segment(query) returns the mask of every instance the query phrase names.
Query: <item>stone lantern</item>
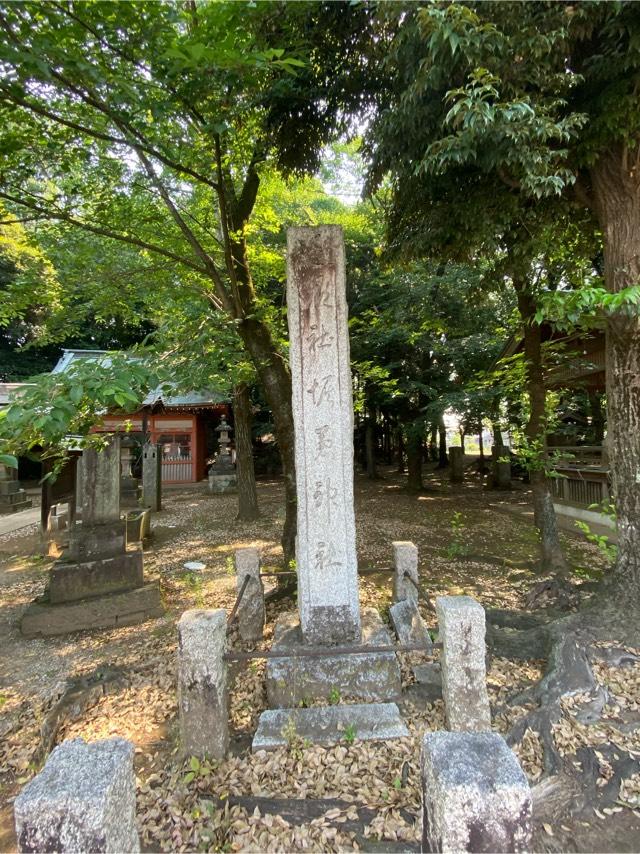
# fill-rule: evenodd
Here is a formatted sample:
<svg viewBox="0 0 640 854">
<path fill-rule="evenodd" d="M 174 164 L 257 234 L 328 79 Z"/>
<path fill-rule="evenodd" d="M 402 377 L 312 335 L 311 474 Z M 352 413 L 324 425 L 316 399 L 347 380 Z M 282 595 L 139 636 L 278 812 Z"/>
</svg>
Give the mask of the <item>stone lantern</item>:
<svg viewBox="0 0 640 854">
<path fill-rule="evenodd" d="M 120 448 L 120 465 L 121 469 L 120 490 L 122 504 L 136 505 L 138 497 L 138 480 L 134 477 L 132 472 L 133 454 L 133 449 L 136 445 L 135 439 L 129 434 L 126 434 L 121 437 Z"/>
<path fill-rule="evenodd" d="M 230 447 L 230 427 L 223 415 L 220 425 L 215 429 L 218 435 L 219 451 L 214 463 L 210 468 L 208 474 L 210 492 L 219 493 L 235 492 L 237 488 L 237 481 L 234 465 L 232 461 Z"/>
</svg>

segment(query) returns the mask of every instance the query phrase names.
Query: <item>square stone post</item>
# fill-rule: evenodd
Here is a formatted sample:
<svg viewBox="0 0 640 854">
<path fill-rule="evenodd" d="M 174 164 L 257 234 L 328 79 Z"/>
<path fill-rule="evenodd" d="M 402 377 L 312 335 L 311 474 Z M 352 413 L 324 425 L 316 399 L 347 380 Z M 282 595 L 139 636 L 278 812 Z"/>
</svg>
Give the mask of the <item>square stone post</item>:
<svg viewBox="0 0 640 854">
<path fill-rule="evenodd" d="M 182 755 L 223 759 L 227 751 L 229 741 L 228 726 L 227 664 L 223 659 L 226 637 L 226 613 L 224 609 L 211 610 L 191 610 L 184 612 L 178 623 L 178 699 Z"/>
<path fill-rule="evenodd" d="M 347 318 L 344 240 L 339 226 L 289 228 L 287 238 L 287 294 L 293 400 L 298 511 L 297 565 L 298 569 L 298 598 L 303 639 L 310 644 L 332 644 L 359 641 L 361 636 L 353 494 L 353 410 Z"/>
<path fill-rule="evenodd" d="M 404 576 L 408 574 L 413 580 L 415 585 L 419 585 L 418 564 L 418 549 L 411 541 L 394 541 L 392 545 L 394 574 L 393 581 L 393 598 L 395 603 L 405 600 L 411 600 L 418 603 L 418 589 Z"/>
<path fill-rule="evenodd" d="M 450 730 L 473 731 L 491 730 L 491 716 L 486 684 L 485 643 L 485 612 L 481 605 L 470 596 L 435 597 L 440 639 L 443 645 L 441 661 L 443 693 L 447 726 Z"/>
<path fill-rule="evenodd" d="M 142 470 L 143 492 L 143 506 L 148 508 L 155 512 L 161 511 L 161 471 L 162 455 L 161 446 L 156 443 L 149 443 L 144 445 L 143 452 Z"/>
<path fill-rule="evenodd" d="M 43 769 L 22 791 L 15 801 L 14 810 L 18 851 L 23 852 L 139 852 L 140 848 L 136 825 L 136 793 L 133 763 L 134 746 L 123 738 L 113 738 L 88 744 L 81 739 L 66 740 L 50 754 Z"/>
<path fill-rule="evenodd" d="M 264 589 L 260 575 L 260 554 L 257 548 L 247 547 L 235 550 L 234 556 L 237 580 L 237 588 L 238 594 L 242 590 L 246 576 L 250 577 L 237 610 L 238 626 L 241 638 L 246 641 L 262 640 L 265 621 L 265 612 Z"/>
<path fill-rule="evenodd" d="M 464 733 L 430 732 L 424 736 L 422 750 L 423 820 L 423 842 L 421 850 L 431 852 L 525 852 L 530 850 L 532 801 L 529 784 L 514 754 L 498 733 Z"/>
</svg>

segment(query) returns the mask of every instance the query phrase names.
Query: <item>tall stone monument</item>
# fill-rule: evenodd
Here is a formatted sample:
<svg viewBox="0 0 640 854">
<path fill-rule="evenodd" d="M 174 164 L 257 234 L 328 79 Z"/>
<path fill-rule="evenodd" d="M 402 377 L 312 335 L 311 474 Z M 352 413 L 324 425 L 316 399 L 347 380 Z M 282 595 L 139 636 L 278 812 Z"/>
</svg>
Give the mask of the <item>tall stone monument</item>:
<svg viewBox="0 0 640 854">
<path fill-rule="evenodd" d="M 44 597 L 31 605 L 22 617 L 21 629 L 25 636 L 61 634 L 77 630 L 137 623 L 163 613 L 157 584 L 143 584 L 143 556 L 140 547 L 127 547 L 126 527 L 120 516 L 120 439 L 115 435 L 103 450 L 88 449 L 83 452 L 82 477 L 82 523 L 76 522 L 70 532 L 69 549 L 52 567 Z"/>
<path fill-rule="evenodd" d="M 344 242 L 341 229 L 335 225 L 316 228 L 291 228 L 288 233 L 287 295 L 289 321 L 298 506 L 297 535 L 298 598 L 303 640 L 313 643 L 337 643 L 360 640 L 360 624 L 353 496 L 353 409 L 346 299 Z"/>
<path fill-rule="evenodd" d="M 353 413 L 347 318 L 344 243 L 341 228 L 334 226 L 289 229 L 288 237 L 287 290 L 294 419 L 298 510 L 297 555 L 299 623 L 293 614 L 282 618 L 275 628 L 273 651 L 283 655 L 268 659 L 266 681 L 269 704 L 274 708 L 297 706 L 304 698 L 327 697 L 337 689 L 341 695 L 370 702 L 395 699 L 400 693 L 400 672 L 394 652 L 377 652 L 375 648 L 392 644 L 390 635 L 375 609 L 366 609 L 360 614 L 353 495 Z M 359 646 L 356 655 L 339 648 Z"/>
</svg>

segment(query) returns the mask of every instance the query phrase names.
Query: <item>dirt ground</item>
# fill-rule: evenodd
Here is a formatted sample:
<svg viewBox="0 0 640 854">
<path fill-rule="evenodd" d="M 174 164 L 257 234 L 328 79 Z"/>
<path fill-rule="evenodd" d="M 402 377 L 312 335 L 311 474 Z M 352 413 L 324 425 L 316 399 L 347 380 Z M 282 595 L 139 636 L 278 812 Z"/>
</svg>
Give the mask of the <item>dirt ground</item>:
<svg viewBox="0 0 640 854">
<path fill-rule="evenodd" d="M 328 749 L 292 743 L 276 752 L 251 754 L 248 745 L 265 702 L 263 660 L 235 669 L 231 697 L 232 755 L 222 763 L 181 762 L 177 754 L 175 624 L 184 610 L 196 607 L 232 608 L 235 596 L 232 550 L 249 545 L 260 548 L 264 568 L 280 566 L 282 558 L 278 540 L 283 520 L 283 490 L 280 482 L 259 483 L 261 518 L 253 524 L 237 523 L 234 496 L 211 496 L 198 489 L 167 493 L 162 512 L 154 516 L 153 543 L 145 552 L 145 575 L 160 582 L 167 615 L 144 625 L 48 639 L 24 640 L 17 629 L 20 615 L 29 602 L 43 591 L 50 562 L 39 555 L 37 537 L 28 530 L 0 543 L 0 851 L 15 851 L 11 801 L 42 764 L 42 725 L 72 679 L 100 683 L 100 690 L 77 716 L 70 715 L 56 734 L 55 743 L 74 736 L 92 740 L 119 734 L 136 744 L 139 832 L 146 851 L 265 851 L 420 850 L 420 735 L 426 730 L 444 727 L 442 702 L 427 703 L 413 684 L 409 663 L 425 660 L 421 653 L 403 657 L 404 715 L 411 737 L 385 744 L 355 741 Z M 537 539 L 528 516 L 528 494 L 522 489 L 507 494 L 484 491 L 478 477 L 455 489 L 439 472 L 430 472 L 424 493 L 412 497 L 403 491 L 404 477 L 387 468 L 379 481 L 356 478 L 356 508 L 359 566 L 389 568 L 392 540 L 412 540 L 419 548 L 421 580 L 429 596 L 467 593 L 489 608 L 523 609 L 526 593 L 536 582 Z M 632 851 L 640 849 L 640 768 L 623 782 L 616 802 L 557 824 L 536 822 L 534 848 L 547 851 Z M 504 733 L 528 707 L 507 704 L 508 698 L 536 682 L 544 671 L 545 661 L 515 662 L 494 657 L 487 676 L 495 729 Z M 570 759 L 583 745 L 618 744 L 614 721 L 596 730 L 578 722 L 570 702 L 556 736 Z M 628 668 L 602 667 L 598 674 L 619 706 L 640 710 L 640 664 Z M 591 581 L 606 568 L 598 550 L 574 534 L 561 535 L 577 579 Z M 391 600 L 391 577 L 382 573 L 360 578 L 361 603 L 377 607 L 384 617 Z M 310 804 L 336 799 L 338 805 L 308 816 L 302 823 L 287 813 L 270 812 L 262 799 L 303 799 Z M 529 729 L 515 749 L 533 785 L 541 776 L 541 746 Z M 296 608 L 292 599 L 269 604 L 263 648 L 268 648 L 278 614 Z M 640 732 L 631 728 L 619 745 L 640 759 Z M 204 571 L 187 571 L 182 565 L 191 559 L 206 564 Z M 422 615 L 434 629 L 434 613 L 425 602 Z"/>
</svg>

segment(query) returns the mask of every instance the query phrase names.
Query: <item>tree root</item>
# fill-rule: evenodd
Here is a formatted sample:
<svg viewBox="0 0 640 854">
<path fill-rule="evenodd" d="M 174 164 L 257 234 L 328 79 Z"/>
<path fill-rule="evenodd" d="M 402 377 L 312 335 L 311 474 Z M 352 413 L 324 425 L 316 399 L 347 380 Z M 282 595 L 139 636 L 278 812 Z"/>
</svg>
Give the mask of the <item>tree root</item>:
<svg viewBox="0 0 640 854">
<path fill-rule="evenodd" d="M 509 612 L 488 612 L 488 641 L 494 652 L 513 658 L 537 658 L 546 640 L 548 657 L 546 672 L 540 682 L 508 700 L 511 706 L 534 703 L 536 707 L 517 720 L 505 738 L 510 747 L 520 743 L 529 728 L 538 735 L 543 751 L 543 777 L 532 789 L 537 820 L 556 821 L 560 815 L 576 814 L 597 804 L 613 803 L 617 798 L 621 780 L 637 771 L 637 759 L 615 744 L 599 744 L 598 748 L 580 745 L 574 753 L 562 756 L 554 738 L 554 725 L 563 720 L 562 698 L 574 695 L 585 696 L 575 717 L 584 726 L 599 723 L 609 698 L 608 690 L 596 681 L 591 663 L 596 657 L 615 667 L 638 661 L 638 657 L 621 647 L 616 649 L 596 647 L 591 644 L 598 638 L 612 639 L 611 625 L 607 620 L 607 614 L 594 608 L 550 622 L 541 618 Z M 604 786 L 601 772 L 603 758 L 614 771 Z M 529 656 L 524 655 L 529 644 Z M 615 629 L 619 633 L 619 620 Z"/>
</svg>

